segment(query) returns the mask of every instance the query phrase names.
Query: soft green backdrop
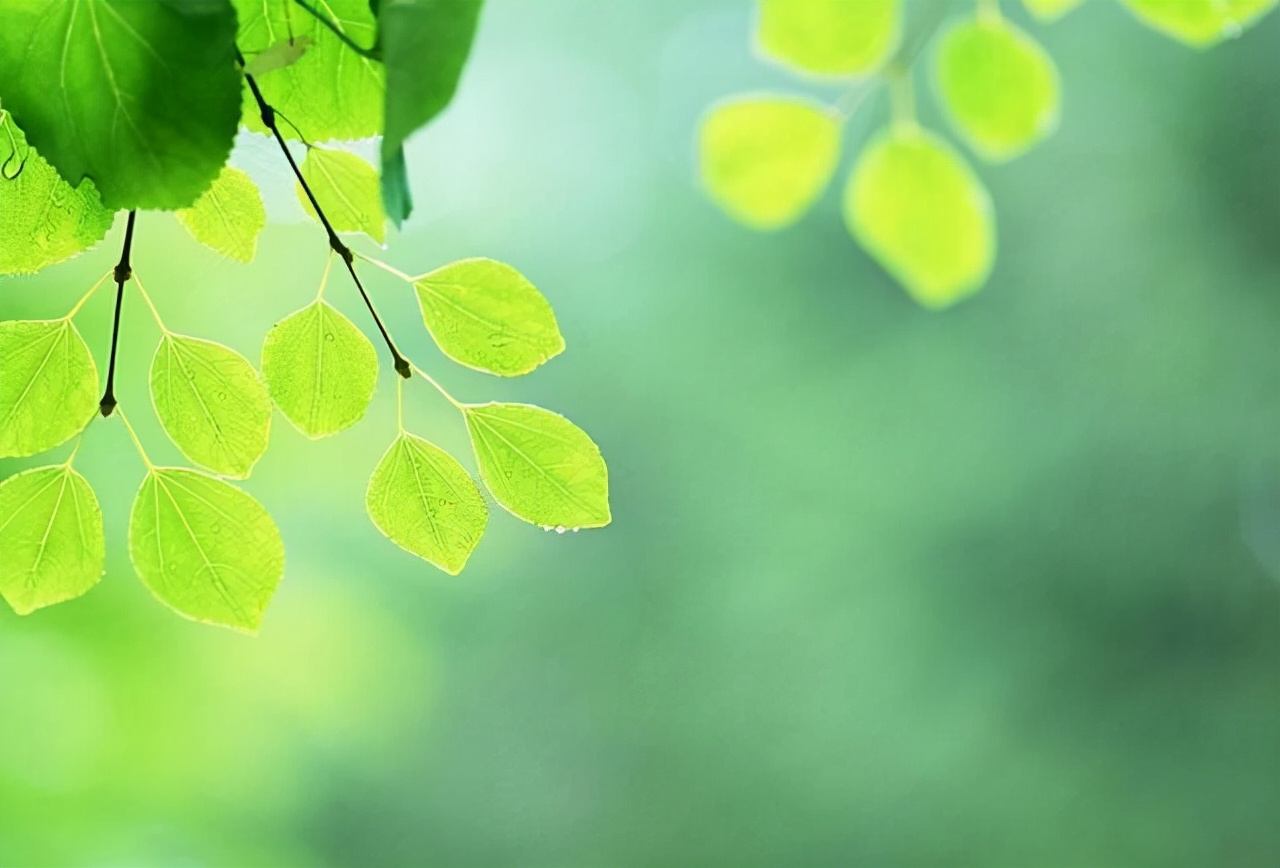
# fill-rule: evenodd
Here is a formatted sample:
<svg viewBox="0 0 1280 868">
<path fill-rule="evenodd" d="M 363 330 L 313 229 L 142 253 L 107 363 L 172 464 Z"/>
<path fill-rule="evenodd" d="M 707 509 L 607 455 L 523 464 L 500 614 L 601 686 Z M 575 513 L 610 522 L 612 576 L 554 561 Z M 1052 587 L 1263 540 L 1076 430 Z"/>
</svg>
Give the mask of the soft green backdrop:
<svg viewBox="0 0 1280 868">
<path fill-rule="evenodd" d="M 918 308 L 843 233 L 834 189 L 796 229 L 760 236 L 727 222 L 694 185 L 692 136 L 702 107 L 734 91 L 792 85 L 749 55 L 747 3 L 494 0 L 456 104 L 410 148 L 417 212 L 385 256 L 411 273 L 476 254 L 513 262 L 553 301 L 569 345 L 566 354 L 524 380 L 504 381 L 454 367 L 430 346 L 408 287 L 370 270 L 369 282 L 401 341 L 462 398 L 532 400 L 561 410 L 593 434 L 610 462 L 614 524 L 604 531 L 549 535 L 498 512 L 465 574 L 451 579 L 380 538 L 362 510 L 366 479 L 394 433 L 393 373 L 384 370 L 371 415 L 347 435 L 312 444 L 276 415 L 272 448 L 245 486 L 277 515 L 289 550 L 286 576 L 258 640 L 182 621 L 151 599 L 127 564 L 126 513 L 143 472 L 119 423 L 95 421 L 78 464 L 98 489 L 106 513 L 109 573 L 87 598 L 22 619 L 0 610 L 0 865 L 1275 865 L 1280 859 L 1280 74 L 1280 13 L 1237 40 L 1200 54 L 1138 25 L 1111 3 L 1093 2 L 1037 34 L 1059 63 L 1065 88 L 1061 131 L 1019 161 L 980 170 L 997 203 L 1001 251 L 989 286 L 941 316 Z M 189 240 L 170 216 L 140 214 L 134 262 L 172 329 L 224 341 L 255 359 L 270 324 L 312 299 L 325 257 L 321 230 L 302 223 L 269 225 L 251 267 L 220 259 Z M 117 258 L 122 220 L 100 249 L 37 277 L 0 283 L 0 317 L 57 317 Z M 177 461 L 148 410 L 145 371 L 158 337 L 139 298 L 128 298 L 118 395 L 156 458 Z M 452 449 L 466 448 L 460 419 L 421 382 L 410 384 L 409 427 Z M 104 363 L 111 292 L 100 293 L 80 323 Z M 852 121 L 856 144 L 886 117 L 879 94 Z M 336 276 L 328 296 L 361 325 L 368 324 L 345 280 Z M 922 83 L 923 120 L 944 125 Z M 38 460 L 0 462 L 7 475 Z"/>
</svg>

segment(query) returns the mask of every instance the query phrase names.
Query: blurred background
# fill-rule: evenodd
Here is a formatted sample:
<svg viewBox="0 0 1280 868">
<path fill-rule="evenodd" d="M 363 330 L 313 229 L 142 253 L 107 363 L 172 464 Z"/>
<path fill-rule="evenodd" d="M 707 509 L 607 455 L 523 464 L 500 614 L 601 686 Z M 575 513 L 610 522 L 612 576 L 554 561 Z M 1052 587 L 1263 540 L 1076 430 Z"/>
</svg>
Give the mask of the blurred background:
<svg viewBox="0 0 1280 868">
<path fill-rule="evenodd" d="M 127 515 L 143 469 L 118 422 L 95 422 L 76 465 L 93 481 L 107 518 L 108 575 L 86 598 L 21 618 L 0 610 L 0 865 L 561 866 L 744 865 L 1272 866 L 1280 862 L 1280 69 L 1280 14 L 1207 53 L 1186 48 L 1096 0 L 1048 28 L 1005 6 L 1056 58 L 1065 85 L 1061 130 L 1019 161 L 979 170 L 997 203 L 1000 255 L 987 289 L 943 315 L 921 310 L 849 240 L 832 189 L 795 229 L 759 236 L 728 222 L 697 189 L 692 139 L 703 108 L 736 91 L 804 88 L 751 56 L 748 2 L 492 0 L 457 102 L 410 149 L 416 215 L 383 255 L 409 273 L 478 254 L 513 262 L 552 300 L 569 345 L 564 356 L 516 382 L 459 369 L 431 347 L 408 287 L 370 270 L 372 290 L 399 341 L 462 399 L 535 401 L 563 412 L 595 436 L 610 465 L 614 525 L 601 531 L 552 535 L 498 512 L 464 575 L 452 579 L 380 538 L 363 511 L 366 478 L 395 433 L 393 372 L 385 369 L 373 409 L 353 431 L 310 443 L 276 415 L 271 449 L 245 486 L 276 515 L 288 547 L 287 575 L 257 640 L 181 620 L 152 599 L 127 562 Z M 223 341 L 256 360 L 269 325 L 312 299 L 326 256 L 321 230 L 293 219 L 290 184 L 280 166 L 256 263 L 241 267 L 197 246 L 167 214 L 140 214 L 134 264 L 172 329 Z M 0 318 L 56 318 L 117 258 L 123 220 L 98 249 L 36 277 L 0 283 Z M 118 392 L 154 459 L 179 462 L 150 414 L 145 375 L 158 335 L 137 296 L 126 301 Z M 457 416 L 421 382 L 408 384 L 408 427 L 466 457 L 466 435 Z M 77 321 L 104 366 L 112 295 L 102 291 Z M 852 119 L 843 167 L 888 114 L 880 92 Z M 923 122 L 940 130 L 927 56 L 917 76 Z M 367 325 L 348 282 L 335 279 L 326 297 Z M 0 476 L 44 462 L 0 461 Z"/>
</svg>

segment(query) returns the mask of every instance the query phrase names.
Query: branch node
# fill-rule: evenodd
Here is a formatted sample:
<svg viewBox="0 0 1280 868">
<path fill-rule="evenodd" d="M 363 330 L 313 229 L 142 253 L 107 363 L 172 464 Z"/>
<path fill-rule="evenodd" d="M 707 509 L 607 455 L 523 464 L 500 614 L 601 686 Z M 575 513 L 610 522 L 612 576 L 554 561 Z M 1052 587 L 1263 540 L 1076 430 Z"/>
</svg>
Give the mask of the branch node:
<svg viewBox="0 0 1280 868">
<path fill-rule="evenodd" d="M 408 380 L 411 376 L 411 366 L 407 360 L 397 354 L 394 363 L 395 371 L 403 378 Z"/>
</svg>

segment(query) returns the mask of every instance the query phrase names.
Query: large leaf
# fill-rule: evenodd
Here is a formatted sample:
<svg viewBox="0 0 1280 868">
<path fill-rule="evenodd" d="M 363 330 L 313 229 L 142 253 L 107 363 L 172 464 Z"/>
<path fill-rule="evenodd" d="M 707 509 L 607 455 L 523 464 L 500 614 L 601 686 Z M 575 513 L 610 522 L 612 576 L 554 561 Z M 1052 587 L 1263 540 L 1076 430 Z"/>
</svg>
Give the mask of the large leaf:
<svg viewBox="0 0 1280 868">
<path fill-rule="evenodd" d="M 1236 36 L 1274 8 L 1280 0 L 1123 0 L 1134 15 L 1151 27 L 1189 45 L 1199 48 L 1206 48 L 1228 38 Z"/>
<path fill-rule="evenodd" d="M 247 359 L 225 346 L 205 340 L 165 333 L 153 358 L 150 375 L 151 394 L 158 419 L 169 437 L 188 459 L 220 474 L 238 478 L 246 477 L 267 448 L 271 415 L 271 403 L 263 382 Z"/>
<path fill-rule="evenodd" d="M 175 216 L 195 240 L 223 255 L 244 263 L 252 261 L 256 252 L 257 238 L 266 224 L 266 213 L 258 188 L 246 173 L 226 165 L 213 183 L 190 208 L 177 211 Z"/>
<path fill-rule="evenodd" d="M 95 496 L 87 481 L 68 465 L 36 468 L 19 473 L 0 483 L 0 593 L 18 614 L 26 615 L 37 609 L 81 596 L 98 582 L 104 570 L 105 555 L 102 514 Z"/>
<path fill-rule="evenodd" d="M 138 575 L 157 598 L 190 619 L 255 633 L 283 573 L 284 550 L 279 531 L 265 509 L 254 498 L 221 480 L 183 468 L 152 468 L 143 481 L 132 508 L 129 532 L 130 554 Z"/>
<path fill-rule="evenodd" d="M 271 397 L 287 418 L 306 436 L 316 438 L 332 435 L 352 425 L 363 416 L 373 395 L 378 372 L 376 351 L 366 336 L 343 314 L 322 300 L 318 300 L 276 324 L 267 335 L 262 352 L 262 370 Z"/>
<path fill-rule="evenodd" d="M 598 447 L 587 434 L 564 417 L 539 407 L 521 404 L 491 403 L 464 407 L 464 415 L 483 480 L 499 504 L 520 518 L 548 529 L 564 530 L 605 526 L 610 522 L 607 468 Z"/>
<path fill-rule="evenodd" d="M 853 75 L 871 73 L 889 59 L 901 39 L 901 3 L 897 0 L 759 0 L 756 43 L 764 54 L 796 70 L 819 75 Z"/>
<path fill-rule="evenodd" d="M 0 274 L 29 274 L 73 256 L 101 240 L 112 225 L 114 213 L 103 206 L 92 181 L 86 179 L 77 187 L 72 187 L 58 175 L 57 171 L 30 146 L 12 118 L 0 112 L 0 161 L 0 227 L 4 233 L 0 246 Z"/>
<path fill-rule="evenodd" d="M 108 209 L 173 209 L 191 205 L 216 176 L 230 151 L 240 113 L 241 81 L 235 66 L 235 14 L 228 0 L 77 0 L 68 3 L 45 0 L 6 0 L 0 4 L 0 101 L 12 112 L 34 146 L 73 185 L 91 177 Z"/>
<path fill-rule="evenodd" d="M 411 204 L 404 167 L 403 146 L 408 137 L 440 113 L 453 98 L 473 41 L 483 0 L 389 0 L 379 6 L 378 19 L 382 57 L 386 67 L 385 127 L 381 145 L 383 202 L 387 214 L 398 227 L 409 215 Z"/>
<path fill-rule="evenodd" d="M 311 146 L 301 166 L 302 175 L 334 229 L 339 232 L 363 232 L 381 244 L 385 237 L 385 216 L 379 194 L 379 177 L 374 167 L 357 155 L 346 151 Z M 318 220 L 317 215 L 301 186 L 296 184 L 298 197 L 307 213 Z"/>
<path fill-rule="evenodd" d="M 753 228 L 768 230 L 789 226 L 807 211 L 829 183 L 839 156 L 841 140 L 840 122 L 835 115 L 820 105 L 802 99 L 769 97 L 738 99 L 718 106 L 704 119 L 700 136 L 700 164 L 702 181 L 712 199 L 731 217 Z"/>
<path fill-rule="evenodd" d="M 32 455 L 59 445 L 83 429 L 98 409 L 98 384 L 96 367 L 89 349 L 73 324 L 65 320 L 0 322 L 0 457 Z"/>
<path fill-rule="evenodd" d="M 383 456 L 371 477 L 366 496 L 367 512 L 380 531 L 399 546 L 453 575 L 461 571 L 484 532 L 488 516 L 487 506 L 474 481 L 458 461 L 431 443 L 413 435 L 401 434 Z"/>
<path fill-rule="evenodd" d="M 563 351 L 564 342 L 550 305 L 537 289 L 513 267 L 490 259 L 476 258 L 452 263 L 415 279 L 414 283 L 424 320 L 434 339 L 446 355 L 464 365 L 501 376 L 518 376 L 526 373 Z"/>
</svg>

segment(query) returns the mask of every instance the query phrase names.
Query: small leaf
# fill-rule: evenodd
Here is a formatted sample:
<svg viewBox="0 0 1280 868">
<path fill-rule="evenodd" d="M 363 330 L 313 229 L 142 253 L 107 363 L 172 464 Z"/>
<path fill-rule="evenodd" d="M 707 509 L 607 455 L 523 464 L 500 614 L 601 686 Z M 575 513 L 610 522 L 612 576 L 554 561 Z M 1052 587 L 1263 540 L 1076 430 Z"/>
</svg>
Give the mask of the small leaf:
<svg viewBox="0 0 1280 868">
<path fill-rule="evenodd" d="M 1124 0 L 1125 4 L 1138 19 L 1152 28 L 1195 48 L 1207 48 L 1225 39 L 1237 36 L 1274 8 L 1279 0 Z"/>
<path fill-rule="evenodd" d="M 95 496 L 87 481 L 67 464 L 26 470 L 0 483 L 0 593 L 17 613 L 24 616 L 34 610 L 81 596 L 97 583 L 104 571 L 105 555 L 102 514 Z"/>
<path fill-rule="evenodd" d="M 527 373 L 562 352 L 565 345 L 551 307 L 545 298 L 526 278 L 510 265 L 489 259 L 475 258 L 451 263 L 414 280 L 423 318 L 435 341 L 446 355 L 464 365 L 501 376 L 517 376 Z"/>
<path fill-rule="evenodd" d="M 485 530 L 488 514 L 487 506 L 474 481 L 458 461 L 432 444 L 416 436 L 401 434 L 383 456 L 371 477 L 366 497 L 366 509 L 377 528 L 397 545 L 455 576 L 461 571 Z"/>
<path fill-rule="evenodd" d="M 317 300 L 276 324 L 267 335 L 262 353 L 262 370 L 271 397 L 287 418 L 305 435 L 312 438 L 329 436 L 350 427 L 364 415 L 373 395 L 378 372 L 376 351 L 366 336 L 344 315 L 322 300 Z"/>
<path fill-rule="evenodd" d="M 607 469 L 599 449 L 587 434 L 564 417 L 539 407 L 523 404 L 491 403 L 464 407 L 464 414 L 483 480 L 499 504 L 521 519 L 551 529 L 563 530 L 605 526 L 610 522 Z"/>
<path fill-rule="evenodd" d="M 166 334 L 162 338 L 152 362 L 150 380 L 152 397 L 157 416 L 167 435 L 188 459 L 217 473 L 237 478 L 246 478 L 267 447 L 271 414 L 271 403 L 261 379 L 247 359 L 229 348 L 213 342 L 180 335 Z"/>
<path fill-rule="evenodd" d="M 249 495 L 222 480 L 184 468 L 152 468 L 143 481 L 132 508 L 129 533 L 130 554 L 136 570 L 145 585 L 162 602 L 190 619 L 256 634 L 264 612 L 283 574 L 284 547 L 277 527 L 262 505 Z"/>
<path fill-rule="evenodd" d="M 759 230 L 779 229 L 795 222 L 808 210 L 830 181 L 838 160 L 841 143 L 841 125 L 831 112 L 807 100 L 791 98 L 748 98 L 726 103 L 714 109 L 703 121 L 700 137 L 700 160 L 702 181 L 712 199 L 732 218 Z"/>
<path fill-rule="evenodd" d="M 265 48 L 248 62 L 244 70 L 246 74 L 258 78 L 268 73 L 291 66 L 299 60 L 314 43 L 310 37 L 304 35 L 296 38 L 287 38 Z"/>
<path fill-rule="evenodd" d="M 1023 0 L 1024 6 L 1040 21 L 1048 23 L 1059 19 L 1082 4 L 1085 0 Z"/>
<path fill-rule="evenodd" d="M 26 456 L 47 450 L 64 442 L 84 428 L 98 409 L 97 371 L 90 351 L 74 325 L 65 320 L 0 322 L 0 457 Z"/>
<path fill-rule="evenodd" d="M 256 252 L 257 237 L 266 224 L 266 212 L 258 189 L 247 173 L 225 165 L 220 174 L 192 207 L 175 211 L 175 216 L 194 239 L 224 256 L 246 263 L 252 261 Z"/>
<path fill-rule="evenodd" d="M 989 275 L 995 252 L 995 229 L 992 205 L 987 190 L 958 153 L 937 136 L 915 127 L 881 131 L 865 148 L 849 180 L 844 197 L 845 225 L 876 261 L 895 277 L 919 303 L 931 308 L 943 308 L 977 291 Z"/>
<path fill-rule="evenodd" d="M 1059 115 L 1059 79 L 1053 61 L 1044 49 L 1024 32 L 999 19 L 973 19 L 956 26 L 945 35 L 938 49 L 937 78 L 943 102 L 956 126 L 979 154 L 992 161 L 1006 160 L 1016 156 L 1056 129 Z"/>
<path fill-rule="evenodd" d="M 901 40 L 902 3 L 896 0 L 761 0 L 758 9 L 756 40 L 760 51 L 784 65 L 805 73 L 842 76 L 866 74 L 876 70 L 889 59 Z"/>
<path fill-rule="evenodd" d="M 363 232 L 381 244 L 385 237 L 385 216 L 382 209 L 377 172 L 374 167 L 358 156 L 349 152 L 318 147 L 310 147 L 300 169 L 302 174 L 335 230 L 341 232 Z M 299 199 L 309 215 L 319 219 L 300 184 L 296 186 Z"/>
</svg>

